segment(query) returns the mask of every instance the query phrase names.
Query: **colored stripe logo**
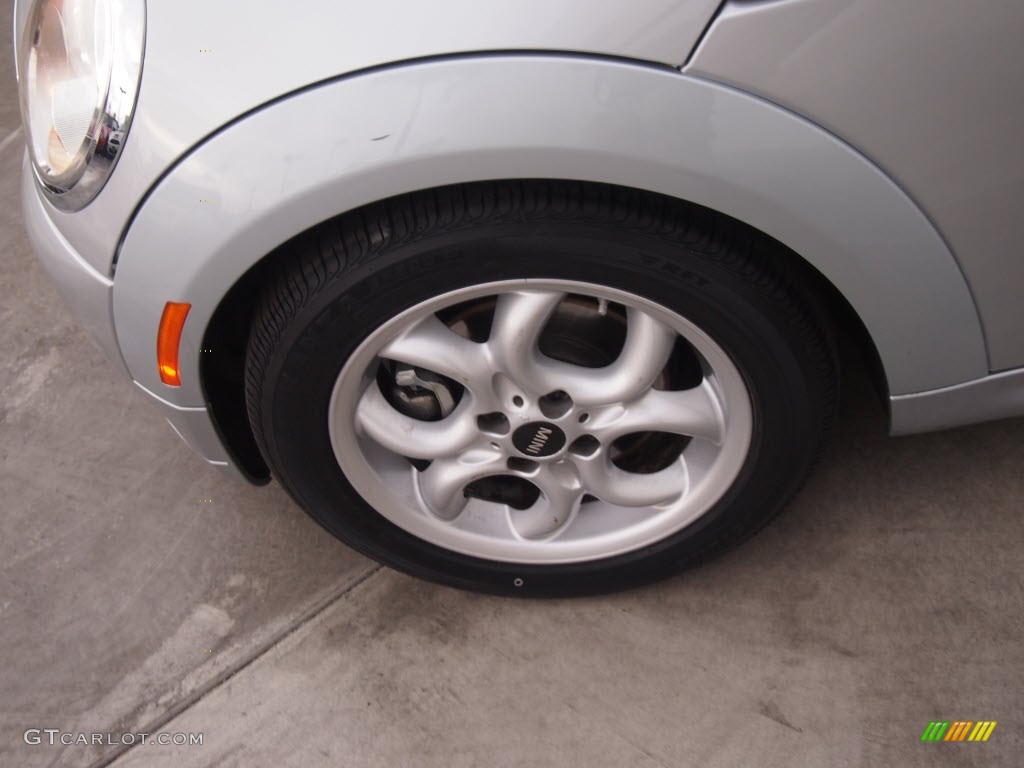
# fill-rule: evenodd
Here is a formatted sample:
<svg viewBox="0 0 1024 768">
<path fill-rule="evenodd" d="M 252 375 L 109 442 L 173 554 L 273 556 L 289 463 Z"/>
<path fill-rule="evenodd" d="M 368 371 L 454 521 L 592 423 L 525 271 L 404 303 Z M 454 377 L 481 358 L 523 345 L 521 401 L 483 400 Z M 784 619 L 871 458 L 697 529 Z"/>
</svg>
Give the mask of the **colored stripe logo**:
<svg viewBox="0 0 1024 768">
<path fill-rule="evenodd" d="M 996 721 L 931 721 L 921 736 L 921 742 L 936 742 L 940 741 L 955 742 L 983 742 L 989 739 L 997 723 Z"/>
</svg>

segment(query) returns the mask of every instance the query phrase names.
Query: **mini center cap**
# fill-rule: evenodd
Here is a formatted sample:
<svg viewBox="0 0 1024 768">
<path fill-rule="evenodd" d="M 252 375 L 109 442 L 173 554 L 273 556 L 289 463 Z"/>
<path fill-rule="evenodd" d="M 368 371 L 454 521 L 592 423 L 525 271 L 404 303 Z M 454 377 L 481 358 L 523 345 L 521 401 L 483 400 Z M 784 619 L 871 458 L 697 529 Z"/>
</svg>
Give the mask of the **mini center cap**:
<svg viewBox="0 0 1024 768">
<path fill-rule="evenodd" d="M 513 433 L 512 441 L 515 446 L 523 455 L 532 458 L 548 457 L 560 451 L 565 444 L 566 438 L 564 432 L 553 423 L 537 421 L 526 424 L 520 427 Z"/>
</svg>

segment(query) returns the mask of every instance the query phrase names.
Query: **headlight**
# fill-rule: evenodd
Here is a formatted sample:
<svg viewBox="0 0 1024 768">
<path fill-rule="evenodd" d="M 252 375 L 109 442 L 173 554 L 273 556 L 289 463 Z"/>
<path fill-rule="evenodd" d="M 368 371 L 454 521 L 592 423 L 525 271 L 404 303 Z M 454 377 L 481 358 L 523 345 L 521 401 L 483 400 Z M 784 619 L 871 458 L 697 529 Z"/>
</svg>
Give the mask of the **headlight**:
<svg viewBox="0 0 1024 768">
<path fill-rule="evenodd" d="M 78 210 L 95 197 L 111 173 L 129 128 L 141 73 L 145 31 L 145 0 L 34 0 L 28 14 L 17 59 L 21 110 L 32 166 L 45 195 L 58 207 L 67 211 Z"/>
</svg>

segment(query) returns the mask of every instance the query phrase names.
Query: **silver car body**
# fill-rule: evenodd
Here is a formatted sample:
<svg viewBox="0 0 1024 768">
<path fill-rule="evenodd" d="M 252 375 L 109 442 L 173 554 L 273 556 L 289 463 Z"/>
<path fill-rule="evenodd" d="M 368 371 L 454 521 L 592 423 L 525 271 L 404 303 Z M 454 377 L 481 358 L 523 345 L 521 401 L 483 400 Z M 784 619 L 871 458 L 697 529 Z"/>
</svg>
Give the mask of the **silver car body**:
<svg viewBox="0 0 1024 768">
<path fill-rule="evenodd" d="M 1024 6 L 1006 1 L 985 6 L 929 0 L 774 0 L 770 2 L 646 0 L 619 7 L 582 0 L 532 0 L 501 6 L 457 0 L 432 3 L 308 1 L 291 14 L 271 2 L 247 5 L 243 24 L 234 5 L 189 1 L 149 4 L 144 68 L 136 112 L 115 171 L 98 197 L 79 213 L 60 213 L 43 198 L 26 166 L 23 194 L 26 226 L 41 258 L 100 347 L 157 403 L 179 434 L 211 463 L 230 469 L 235 463 L 210 418 L 198 367 L 206 326 L 228 290 L 274 247 L 325 219 L 386 197 L 457 182 L 505 178 L 562 178 L 620 184 L 672 195 L 727 213 L 775 237 L 811 263 L 846 297 L 873 339 L 886 374 L 893 432 L 913 432 L 1024 413 L 1024 318 L 1017 296 L 1024 284 L 1024 261 L 1016 255 L 1024 225 L 1011 209 L 1024 187 L 1024 166 L 1015 150 L 1024 112 L 1014 93 L 1024 66 L 1013 36 L 1024 23 Z M 181 346 L 182 387 L 167 387 L 157 376 L 154 339 L 166 301 L 192 303 Z M 14 11 L 20 37 L 25 2 Z"/>
</svg>

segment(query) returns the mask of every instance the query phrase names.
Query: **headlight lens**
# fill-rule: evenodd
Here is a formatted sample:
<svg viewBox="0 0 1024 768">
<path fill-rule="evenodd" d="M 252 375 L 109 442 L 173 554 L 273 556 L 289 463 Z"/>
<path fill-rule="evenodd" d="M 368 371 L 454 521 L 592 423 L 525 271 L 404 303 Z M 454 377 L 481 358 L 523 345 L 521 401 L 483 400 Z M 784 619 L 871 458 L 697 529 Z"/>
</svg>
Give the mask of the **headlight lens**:
<svg viewBox="0 0 1024 768">
<path fill-rule="evenodd" d="M 30 157 L 37 178 L 48 198 L 62 210 L 78 210 L 91 200 L 103 186 L 115 164 L 131 121 L 141 71 L 145 24 L 145 0 L 36 0 L 29 11 L 18 56 L 20 101 Z"/>
</svg>

